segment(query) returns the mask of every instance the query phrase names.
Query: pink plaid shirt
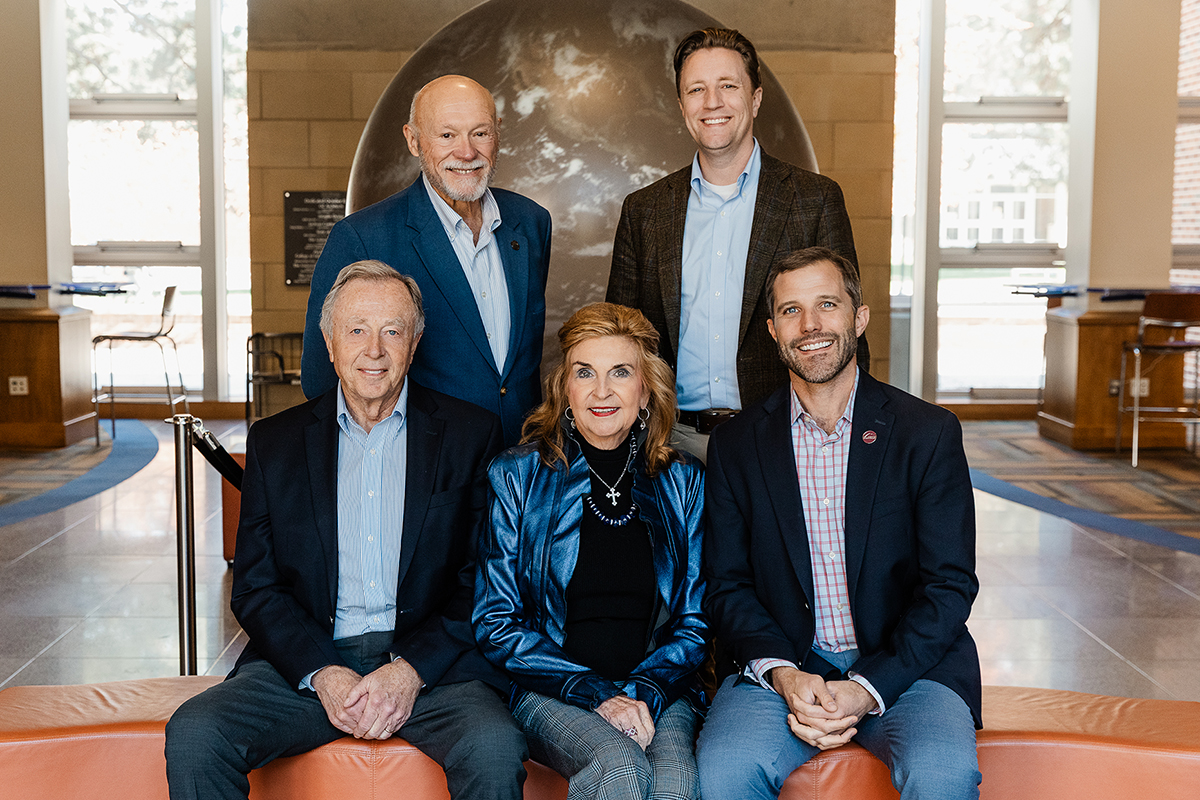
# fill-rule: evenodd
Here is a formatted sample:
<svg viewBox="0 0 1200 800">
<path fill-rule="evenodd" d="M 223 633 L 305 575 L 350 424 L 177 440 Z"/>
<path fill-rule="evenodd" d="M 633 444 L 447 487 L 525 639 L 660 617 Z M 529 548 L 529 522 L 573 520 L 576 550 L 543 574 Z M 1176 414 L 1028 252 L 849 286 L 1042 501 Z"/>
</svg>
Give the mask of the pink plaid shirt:
<svg viewBox="0 0 1200 800">
<path fill-rule="evenodd" d="M 798 481 L 809 545 L 814 583 L 815 646 L 825 651 L 838 652 L 858 648 L 849 601 L 845 564 L 845 491 L 853 408 L 858 383 L 857 378 L 846 408 L 831 434 L 826 434 L 800 404 L 793 392 L 791 396 L 791 426 Z"/>
<path fill-rule="evenodd" d="M 854 404 L 859 381 L 856 370 L 854 385 L 846 407 L 832 434 L 827 434 L 803 408 L 795 394 L 791 394 L 791 427 L 798 482 L 807 532 L 814 582 L 815 647 L 830 652 L 841 652 L 858 648 L 848 593 L 845 563 L 845 493 Z M 765 687 L 773 689 L 765 675 L 770 669 L 790 663 L 779 659 L 755 659 L 746 666 L 750 676 Z M 868 689 L 879 705 L 876 713 L 881 713 L 884 706 L 878 694 L 865 678 L 851 672 L 851 678 Z"/>
</svg>

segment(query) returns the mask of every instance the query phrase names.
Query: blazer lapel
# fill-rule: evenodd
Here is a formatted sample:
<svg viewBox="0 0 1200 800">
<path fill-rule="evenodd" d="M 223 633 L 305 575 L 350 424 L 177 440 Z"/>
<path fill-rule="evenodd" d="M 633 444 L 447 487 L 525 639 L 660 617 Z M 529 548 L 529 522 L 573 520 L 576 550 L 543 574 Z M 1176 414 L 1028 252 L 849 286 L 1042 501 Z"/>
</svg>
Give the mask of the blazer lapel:
<svg viewBox="0 0 1200 800">
<path fill-rule="evenodd" d="M 412 242 L 415 255 L 443 296 L 471 341 L 485 359 L 499 374 L 472 291 L 442 224 L 422 183 L 410 196 L 407 225 L 415 231 Z M 402 265 L 391 265 L 403 272 Z"/>
<path fill-rule="evenodd" d="M 745 273 L 738 340 L 740 348 L 760 299 L 764 297 L 766 279 L 775 257 L 791 209 L 792 195 L 787 191 L 783 181 L 786 172 L 778 161 L 762 152 L 759 181 Z"/>
<path fill-rule="evenodd" d="M 434 401 L 410 381 L 406 425 L 407 429 L 405 493 L 400 561 L 397 587 L 402 586 L 423 528 L 437 472 L 444 422 L 433 417 Z"/>
<path fill-rule="evenodd" d="M 666 191 L 662 194 L 657 214 L 657 249 L 659 269 L 659 280 L 671 352 L 678 354 L 681 319 L 681 298 L 682 254 L 688 199 L 690 191 L 690 178 L 691 166 L 669 175 Z"/>
<path fill-rule="evenodd" d="M 502 263 L 509 295 L 511 322 L 511 334 L 505 363 L 500 371 L 502 378 L 507 375 L 519 354 L 520 343 L 525 341 L 525 328 L 527 324 L 530 270 L 528 260 L 530 249 L 528 241 L 520 224 L 511 224 L 502 211 L 500 224 L 494 232 Z"/>
<path fill-rule="evenodd" d="M 856 597 L 856 587 L 869 534 L 870 518 L 885 456 L 894 426 L 894 415 L 885 408 L 886 399 L 877 381 L 861 371 L 852 422 L 844 512 L 847 581 L 850 598 Z"/>
<path fill-rule="evenodd" d="M 323 559 L 331 611 L 336 608 L 338 576 L 337 487 L 338 440 L 339 431 L 336 418 L 336 388 L 326 394 L 312 410 L 317 419 L 304 428 L 305 450 L 316 534 L 320 553 Z"/>
<path fill-rule="evenodd" d="M 763 408 L 765 414 L 756 424 L 754 433 L 767 495 L 773 505 L 784 546 L 811 606 L 814 594 L 811 557 L 796 471 L 795 459 L 791 449 L 790 388 L 785 387 L 769 397 Z"/>
</svg>

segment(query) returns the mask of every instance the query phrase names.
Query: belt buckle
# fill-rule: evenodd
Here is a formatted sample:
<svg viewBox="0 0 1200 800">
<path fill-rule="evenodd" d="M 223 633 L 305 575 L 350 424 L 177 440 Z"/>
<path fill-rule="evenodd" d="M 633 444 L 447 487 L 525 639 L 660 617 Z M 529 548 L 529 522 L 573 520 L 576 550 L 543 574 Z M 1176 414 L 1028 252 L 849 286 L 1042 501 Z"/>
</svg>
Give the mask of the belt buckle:
<svg viewBox="0 0 1200 800">
<path fill-rule="evenodd" d="M 730 419 L 737 413 L 736 410 L 729 408 L 715 408 L 713 409 L 708 409 L 697 412 L 697 416 L 696 429 L 698 433 L 705 434 L 710 434 L 720 424 Z"/>
</svg>

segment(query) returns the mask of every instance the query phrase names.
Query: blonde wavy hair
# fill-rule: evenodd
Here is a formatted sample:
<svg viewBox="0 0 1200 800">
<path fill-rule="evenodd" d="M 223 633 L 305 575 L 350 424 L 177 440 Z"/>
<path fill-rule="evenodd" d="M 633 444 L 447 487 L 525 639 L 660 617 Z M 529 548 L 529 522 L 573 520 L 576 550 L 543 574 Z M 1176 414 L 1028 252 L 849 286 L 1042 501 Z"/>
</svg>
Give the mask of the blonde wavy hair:
<svg viewBox="0 0 1200 800">
<path fill-rule="evenodd" d="M 601 301 L 581 308 L 568 319 L 558 334 L 563 359 L 552 371 L 546 381 L 544 402 L 531 413 L 522 427 L 522 443 L 536 443 L 542 463 L 550 467 L 568 463 L 564 450 L 567 433 L 562 424 L 565 412 L 569 406 L 567 388 L 571 352 L 576 346 L 590 339 L 609 336 L 623 337 L 634 343 L 639 356 L 638 369 L 649 395 L 646 438 L 641 447 L 648 474 L 653 475 L 681 457 L 669 444 L 672 427 L 676 419 L 675 377 L 671 369 L 658 353 L 659 335 L 640 310 Z"/>
</svg>

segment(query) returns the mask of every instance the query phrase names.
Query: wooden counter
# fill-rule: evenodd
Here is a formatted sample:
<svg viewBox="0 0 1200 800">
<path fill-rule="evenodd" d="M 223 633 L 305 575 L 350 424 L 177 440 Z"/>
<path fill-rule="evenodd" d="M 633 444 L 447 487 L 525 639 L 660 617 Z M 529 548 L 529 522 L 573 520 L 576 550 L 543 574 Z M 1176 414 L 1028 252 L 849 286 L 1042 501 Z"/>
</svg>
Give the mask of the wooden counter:
<svg viewBox="0 0 1200 800">
<path fill-rule="evenodd" d="M 57 308 L 0 308 L 0 447 L 55 448 L 74 444 L 94 434 L 94 416 L 91 398 L 92 387 L 90 311 L 69 306 Z M 28 376 L 30 394 L 22 396 L 8 394 L 10 376 Z"/>
<path fill-rule="evenodd" d="M 1045 343 L 1046 372 L 1042 406 L 1038 416 L 1039 434 L 1078 450 L 1112 449 L 1115 443 L 1117 397 L 1109 394 L 1110 382 L 1119 380 L 1122 343 L 1136 339 L 1139 313 L 1135 311 L 1080 310 L 1061 307 L 1047 310 L 1047 331 Z M 1183 399 L 1182 358 L 1172 363 L 1161 363 L 1150 376 L 1150 395 L 1143 400 L 1146 405 L 1178 405 Z M 1140 432 L 1140 448 L 1185 447 L 1186 433 L 1183 425 L 1172 423 L 1143 423 Z M 1128 449 L 1132 430 L 1132 416 L 1126 415 L 1123 426 L 1123 449 Z M 1132 362 L 1130 358 L 1126 380 L 1132 379 Z"/>
</svg>

